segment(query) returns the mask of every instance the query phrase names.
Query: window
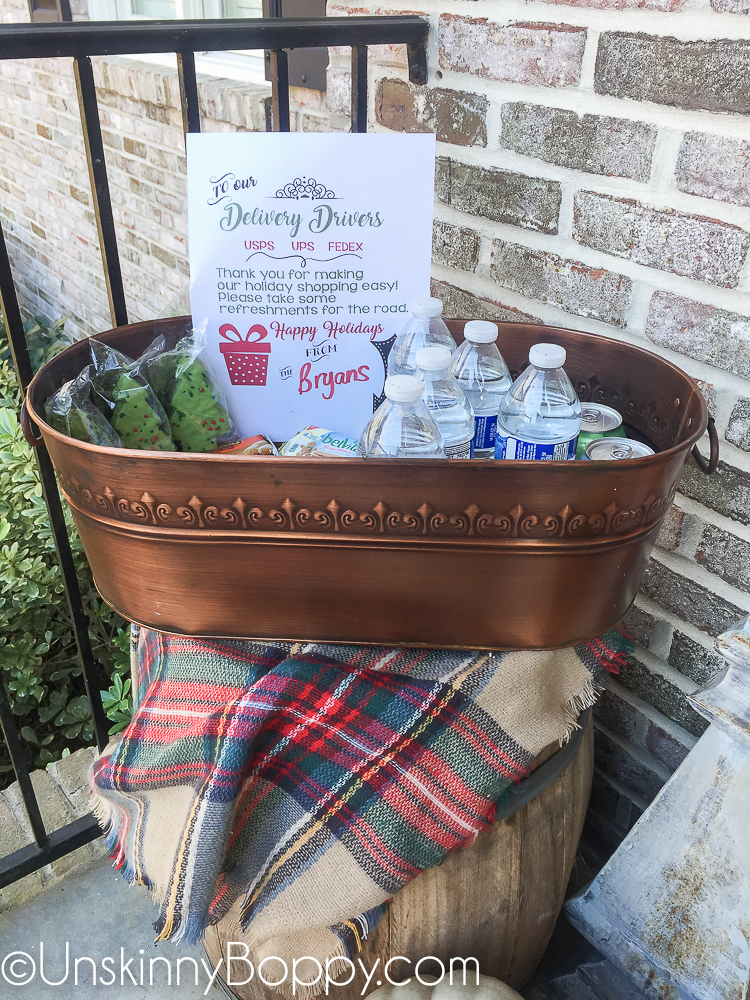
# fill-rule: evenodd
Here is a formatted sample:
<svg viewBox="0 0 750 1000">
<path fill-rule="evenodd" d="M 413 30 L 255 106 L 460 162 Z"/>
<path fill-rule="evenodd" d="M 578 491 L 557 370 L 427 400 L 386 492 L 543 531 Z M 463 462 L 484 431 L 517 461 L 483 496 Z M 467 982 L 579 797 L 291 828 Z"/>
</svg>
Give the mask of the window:
<svg viewBox="0 0 750 1000">
<path fill-rule="evenodd" d="M 91 20 L 147 20 L 237 18 L 249 18 L 262 17 L 262 0 L 89 0 L 89 16 Z M 261 51 L 237 50 L 233 51 L 196 53 L 196 68 L 198 72 L 251 83 L 265 83 L 265 54 Z M 171 54 L 154 54 L 150 55 L 139 55 L 134 58 L 161 66 L 176 67 L 176 58 Z"/>
</svg>

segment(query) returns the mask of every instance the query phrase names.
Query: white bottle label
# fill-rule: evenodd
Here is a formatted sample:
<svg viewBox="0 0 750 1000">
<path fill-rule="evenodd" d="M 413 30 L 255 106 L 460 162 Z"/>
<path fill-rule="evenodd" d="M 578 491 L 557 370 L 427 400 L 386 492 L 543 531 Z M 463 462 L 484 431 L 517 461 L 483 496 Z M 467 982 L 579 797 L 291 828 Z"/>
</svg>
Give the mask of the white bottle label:
<svg viewBox="0 0 750 1000">
<path fill-rule="evenodd" d="M 469 459 L 473 457 L 473 442 L 471 439 L 466 441 L 451 445 L 446 445 L 446 457 L 449 459 Z"/>
</svg>

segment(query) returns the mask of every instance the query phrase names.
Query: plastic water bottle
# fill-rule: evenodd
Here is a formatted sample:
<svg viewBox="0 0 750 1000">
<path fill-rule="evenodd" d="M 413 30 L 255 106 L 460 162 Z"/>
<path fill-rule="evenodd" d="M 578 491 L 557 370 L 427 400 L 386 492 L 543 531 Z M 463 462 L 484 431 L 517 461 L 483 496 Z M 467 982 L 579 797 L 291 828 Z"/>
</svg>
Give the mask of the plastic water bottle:
<svg viewBox="0 0 750 1000">
<path fill-rule="evenodd" d="M 501 405 L 498 421 L 495 458 L 542 460 L 567 460 L 575 458 L 576 446 L 581 424 L 581 405 L 574 388 L 563 368 L 566 358 L 566 350 L 558 345 L 541 343 L 533 346 L 529 352 L 530 366 L 516 379 Z"/>
<path fill-rule="evenodd" d="M 498 335 L 498 325 L 485 321 L 471 321 L 465 324 L 464 333 L 465 341 L 453 354 L 452 370 L 472 407 L 475 417 L 475 430 L 473 448 L 473 458 L 491 458 L 494 454 L 496 424 L 499 407 L 512 381 L 506 364 L 495 343 Z"/>
<path fill-rule="evenodd" d="M 421 397 L 424 389 L 423 381 L 415 376 L 399 375 L 388 377 L 385 382 L 386 399 L 375 413 L 361 435 L 357 450 L 358 457 L 387 457 L 438 458 L 446 456 L 445 445 L 441 432 Z"/>
<path fill-rule="evenodd" d="M 474 421 L 473 411 L 460 385 L 450 370 L 452 362 L 451 352 L 446 348 L 439 346 L 421 348 L 416 355 L 417 371 L 424 384 L 422 398 L 442 433 L 447 458 L 470 459 L 473 453 Z"/>
<path fill-rule="evenodd" d="M 414 300 L 411 304 L 411 318 L 395 342 L 388 357 L 388 375 L 403 374 L 416 375 L 416 352 L 423 347 L 432 345 L 443 346 L 452 351 L 456 348 L 455 341 L 442 318 L 443 305 L 439 299 L 427 297 Z"/>
</svg>

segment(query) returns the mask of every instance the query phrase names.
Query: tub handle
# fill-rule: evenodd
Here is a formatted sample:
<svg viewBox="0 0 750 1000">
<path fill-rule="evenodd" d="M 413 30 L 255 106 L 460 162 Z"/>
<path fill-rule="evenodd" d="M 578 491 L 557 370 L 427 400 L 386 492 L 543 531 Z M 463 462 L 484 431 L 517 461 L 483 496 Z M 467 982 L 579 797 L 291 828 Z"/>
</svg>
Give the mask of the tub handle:
<svg viewBox="0 0 750 1000">
<path fill-rule="evenodd" d="M 21 425 L 24 436 L 27 442 L 34 448 L 38 448 L 44 443 L 42 437 L 36 437 L 33 432 L 32 427 L 32 422 L 27 412 L 26 399 L 22 404 L 20 416 Z"/>
<path fill-rule="evenodd" d="M 719 445 L 718 434 L 716 430 L 714 418 L 709 415 L 707 426 L 710 443 L 710 454 L 708 459 L 704 458 L 700 452 L 696 443 L 693 448 L 692 452 L 696 463 L 703 473 L 710 475 L 716 471 L 719 461 Z"/>
</svg>

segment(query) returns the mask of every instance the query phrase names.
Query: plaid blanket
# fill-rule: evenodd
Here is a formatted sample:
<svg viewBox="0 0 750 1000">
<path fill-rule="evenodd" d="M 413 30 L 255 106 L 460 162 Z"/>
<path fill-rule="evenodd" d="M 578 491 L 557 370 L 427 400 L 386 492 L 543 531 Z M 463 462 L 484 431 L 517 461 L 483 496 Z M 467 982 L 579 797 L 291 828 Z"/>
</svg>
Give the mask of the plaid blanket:
<svg viewBox="0 0 750 1000">
<path fill-rule="evenodd" d="M 616 671 L 628 642 L 616 630 L 577 647 L 564 650 L 498 653 L 208 640 L 134 630 L 133 674 L 136 709 L 131 724 L 94 764 L 91 773 L 94 810 L 106 832 L 106 843 L 127 879 L 150 888 L 160 906 L 158 939 L 192 942 L 234 907 L 254 959 L 351 956 L 382 914 L 387 900 L 418 873 L 440 862 L 448 851 L 468 844 L 492 821 L 496 802 L 530 770 L 535 756 L 544 748 L 571 735 L 580 711 L 594 702 L 607 671 Z"/>
</svg>

